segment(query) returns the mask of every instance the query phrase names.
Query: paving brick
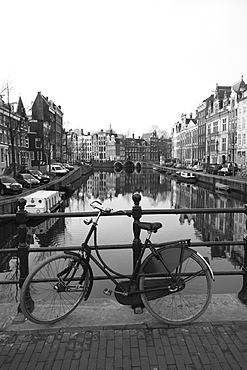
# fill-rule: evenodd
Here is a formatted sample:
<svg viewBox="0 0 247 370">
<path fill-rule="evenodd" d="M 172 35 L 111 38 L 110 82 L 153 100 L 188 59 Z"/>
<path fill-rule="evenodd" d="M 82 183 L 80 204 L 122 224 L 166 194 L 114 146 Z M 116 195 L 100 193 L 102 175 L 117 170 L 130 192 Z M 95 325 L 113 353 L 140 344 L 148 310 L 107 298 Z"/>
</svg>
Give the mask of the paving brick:
<svg viewBox="0 0 247 370">
<path fill-rule="evenodd" d="M 55 361 L 56 356 L 56 352 L 50 352 L 49 355 L 45 361 L 45 370 L 49 370 L 52 369 L 53 364 Z"/>
<path fill-rule="evenodd" d="M 123 346 L 122 344 L 123 352 L 123 356 L 128 356 L 129 358 L 130 354 L 130 339 L 128 338 L 123 338 Z"/>
<path fill-rule="evenodd" d="M 176 355 L 174 356 L 176 364 L 176 365 L 179 370 L 186 370 L 186 367 L 184 362 L 183 357 L 182 355 Z"/>
<path fill-rule="evenodd" d="M 115 351 L 114 365 L 115 369 L 122 368 L 123 363 L 122 359 L 123 359 L 122 349 L 116 348 Z"/>
<path fill-rule="evenodd" d="M 79 370 L 79 360 L 77 359 L 72 359 L 70 366 L 70 370 Z"/>
<path fill-rule="evenodd" d="M 56 360 L 53 365 L 52 368 L 52 370 L 61 370 L 62 362 L 62 360 Z"/>
<path fill-rule="evenodd" d="M 197 352 L 201 360 L 202 364 L 210 364 L 210 361 L 207 355 L 207 354 L 202 346 L 197 346 L 196 349 L 197 347 Z"/>
<path fill-rule="evenodd" d="M 31 331 L 12 333 L 0 333 L 0 370 L 63 370 L 67 369 L 74 370 L 86 369 L 111 370 L 161 370 L 165 369 L 170 370 L 192 370 L 196 369 L 209 370 L 246 370 L 247 356 L 247 325 L 239 322 L 235 324 L 225 322 L 224 325 L 205 323 L 183 327 L 169 328 L 160 327 L 144 328 L 143 325 L 129 328 L 99 328 L 93 329 L 71 328 L 46 332 L 40 331 Z"/>
<path fill-rule="evenodd" d="M 182 346 L 180 346 L 180 350 L 184 360 L 184 363 L 187 365 L 192 364 L 192 360 L 189 352 L 186 346 L 184 345 Z"/>
<path fill-rule="evenodd" d="M 45 342 L 43 339 L 42 341 L 38 341 L 34 349 L 34 352 L 41 352 L 45 343 Z"/>
<path fill-rule="evenodd" d="M 130 357 L 124 356 L 123 359 L 123 370 L 127 370 L 131 369 L 131 361 Z"/>
<path fill-rule="evenodd" d="M 105 349 L 101 349 L 98 351 L 97 364 L 97 369 L 104 369 L 105 367 L 106 354 L 106 350 Z"/>
<path fill-rule="evenodd" d="M 140 359 L 141 365 L 141 369 L 144 370 L 150 370 L 150 365 L 149 358 L 147 357 L 141 357 Z"/>
<path fill-rule="evenodd" d="M 143 339 L 139 339 L 138 342 L 139 346 L 140 356 L 147 356 L 147 348 L 146 341 Z M 162 350 L 163 352 L 163 349 Z"/>
<path fill-rule="evenodd" d="M 89 351 L 83 351 L 83 352 L 80 359 L 79 366 L 80 369 L 86 369 L 88 364 L 89 358 Z"/>
<path fill-rule="evenodd" d="M 167 364 L 170 365 L 175 364 L 175 361 L 173 353 L 171 347 L 166 346 L 165 348 L 164 346 L 164 352 Z"/>
<path fill-rule="evenodd" d="M 110 357 L 106 358 L 106 367 L 104 367 L 108 370 L 114 370 L 114 361 L 113 357 L 109 358 Z M 82 369 L 84 369 L 83 367 Z"/>
<path fill-rule="evenodd" d="M 131 360 L 132 366 L 140 366 L 140 362 L 139 349 L 137 348 L 131 348 Z"/>
<path fill-rule="evenodd" d="M 229 343 L 228 346 L 228 347 L 233 355 L 237 362 L 242 362 L 244 361 L 244 357 L 242 355 L 239 351 L 237 347 L 233 344 Z"/>
<path fill-rule="evenodd" d="M 31 357 L 34 350 L 35 346 L 34 344 L 30 344 L 27 348 L 24 354 L 22 361 L 26 362 L 26 361 L 28 362 L 30 358 Z"/>
<path fill-rule="evenodd" d="M 107 352 L 107 357 L 114 357 L 114 340 L 108 340 L 107 343 L 107 350 L 106 348 Z"/>
<path fill-rule="evenodd" d="M 234 357 L 231 353 L 226 353 L 225 356 L 229 365 L 230 365 L 231 369 L 237 370 L 241 370 L 241 368 L 236 361 Z"/>
</svg>

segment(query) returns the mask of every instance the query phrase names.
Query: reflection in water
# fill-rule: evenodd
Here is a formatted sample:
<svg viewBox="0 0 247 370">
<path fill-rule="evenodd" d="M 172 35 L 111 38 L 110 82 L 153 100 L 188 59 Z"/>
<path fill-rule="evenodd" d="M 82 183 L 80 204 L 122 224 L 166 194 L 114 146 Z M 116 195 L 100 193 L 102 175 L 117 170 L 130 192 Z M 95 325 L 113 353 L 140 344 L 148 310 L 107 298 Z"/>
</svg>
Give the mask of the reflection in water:
<svg viewBox="0 0 247 370">
<path fill-rule="evenodd" d="M 160 208 L 172 208 L 176 209 L 185 208 L 230 208 L 243 207 L 246 199 L 235 199 L 228 196 L 215 193 L 208 189 L 189 184 L 177 183 L 175 180 L 151 170 L 144 170 L 128 173 L 124 170 L 120 172 L 110 171 L 98 171 L 74 184 L 76 190 L 64 205 L 64 212 L 80 212 L 91 210 L 90 203 L 95 199 L 101 200 L 105 205 L 115 209 L 131 209 L 133 205 L 132 196 L 133 192 L 140 192 L 142 196 L 141 205 L 143 209 Z M 153 241 L 158 242 L 180 238 L 190 238 L 194 241 L 207 241 L 242 240 L 245 230 L 246 217 L 243 213 L 237 214 L 188 214 L 179 215 L 143 216 L 143 220 L 149 219 L 157 221 L 157 216 L 163 224 L 163 229 L 153 236 Z M 28 228 L 28 242 L 31 248 L 35 247 L 58 246 L 79 246 L 83 240 L 88 230 L 81 218 L 48 219 L 36 226 Z M 133 240 L 132 219 L 121 217 L 117 217 L 110 220 L 102 218 L 99 225 L 98 244 L 131 244 Z M 227 246 L 223 245 L 212 248 L 204 247 L 200 249 L 201 253 L 209 258 L 213 270 L 227 270 L 239 268 L 243 262 L 243 246 Z M 107 261 L 117 270 L 132 266 L 132 254 L 128 251 L 118 251 L 117 256 L 108 251 L 103 253 Z M 18 246 L 18 230 L 15 223 L 10 223 L 0 232 L 0 248 L 11 248 Z M 16 278 L 16 260 L 13 256 L 1 253 L 0 258 L 0 279 Z M 241 284 L 241 277 L 217 277 L 215 289 L 220 292 L 227 288 L 229 292 L 236 292 L 240 290 Z M 52 252 L 30 253 L 30 265 L 33 266 L 48 257 Z M 0 287 L 2 296 L 6 295 Z M 226 283 L 226 278 L 230 281 Z"/>
</svg>

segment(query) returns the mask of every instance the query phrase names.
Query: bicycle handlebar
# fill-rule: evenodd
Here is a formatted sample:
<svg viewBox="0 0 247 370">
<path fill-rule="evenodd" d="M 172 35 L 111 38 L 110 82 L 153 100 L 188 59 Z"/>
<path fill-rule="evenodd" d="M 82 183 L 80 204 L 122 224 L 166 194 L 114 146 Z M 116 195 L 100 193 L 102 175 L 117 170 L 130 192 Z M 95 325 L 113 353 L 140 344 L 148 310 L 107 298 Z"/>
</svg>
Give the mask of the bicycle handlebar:
<svg viewBox="0 0 247 370">
<path fill-rule="evenodd" d="M 96 209 L 100 211 L 102 213 L 108 214 L 112 212 L 114 210 L 110 208 L 109 207 L 105 208 L 104 209 L 102 203 L 96 200 L 91 203 L 90 204 L 91 207 Z M 113 214 L 123 214 L 129 217 L 131 217 L 131 215 L 130 215 L 124 210 L 118 210 L 113 212 L 115 213 Z"/>
</svg>

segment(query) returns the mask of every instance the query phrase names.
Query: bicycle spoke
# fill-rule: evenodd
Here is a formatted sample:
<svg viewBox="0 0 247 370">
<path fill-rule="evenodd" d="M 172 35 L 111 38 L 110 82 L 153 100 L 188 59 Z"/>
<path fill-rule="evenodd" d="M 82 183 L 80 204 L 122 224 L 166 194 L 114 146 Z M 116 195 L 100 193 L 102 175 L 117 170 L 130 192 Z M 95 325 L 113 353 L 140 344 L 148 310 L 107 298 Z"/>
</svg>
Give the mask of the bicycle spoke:
<svg viewBox="0 0 247 370">
<path fill-rule="evenodd" d="M 55 322 L 64 317 L 74 310 L 84 297 L 88 289 L 89 279 L 88 273 L 86 273 L 82 286 L 79 287 L 78 283 L 81 277 L 84 272 L 84 268 L 81 261 L 75 271 L 73 266 L 70 271 L 67 269 L 65 284 L 64 286 L 61 279 L 60 282 L 57 277 L 58 273 L 65 270 L 66 266 L 71 262 L 71 258 L 75 260 L 73 262 L 77 263 L 80 260 L 76 257 L 64 254 L 59 255 L 55 255 L 45 261 L 34 270 L 25 281 L 22 290 L 23 290 L 22 297 L 29 297 L 21 299 L 21 309 L 28 319 L 36 323 L 50 323 Z M 74 280 L 70 282 L 70 277 L 74 276 Z M 58 289 L 54 289 L 56 285 Z"/>
<path fill-rule="evenodd" d="M 202 259 L 194 252 L 185 247 L 186 256 L 179 266 L 174 261 L 174 248 L 177 248 L 177 256 L 180 256 L 180 246 L 175 247 L 169 246 L 161 250 L 164 259 L 169 266 L 169 256 L 173 255 L 173 265 L 175 266 L 170 278 L 165 270 L 163 274 L 164 278 L 160 279 L 151 278 L 150 266 L 148 268 L 148 257 L 140 278 L 140 290 L 144 290 L 141 296 L 144 304 L 148 311 L 158 320 L 172 325 L 181 324 L 186 324 L 193 321 L 201 315 L 206 309 L 210 301 L 211 295 L 211 279 L 207 267 Z M 152 263 L 153 274 L 162 276 L 161 268 Z M 150 289 L 150 284 L 153 288 L 153 292 L 145 292 L 145 289 Z M 159 285 L 163 283 L 163 293 Z M 145 265 L 148 272 L 145 276 Z M 155 271 L 155 268 L 159 268 L 159 271 Z"/>
</svg>

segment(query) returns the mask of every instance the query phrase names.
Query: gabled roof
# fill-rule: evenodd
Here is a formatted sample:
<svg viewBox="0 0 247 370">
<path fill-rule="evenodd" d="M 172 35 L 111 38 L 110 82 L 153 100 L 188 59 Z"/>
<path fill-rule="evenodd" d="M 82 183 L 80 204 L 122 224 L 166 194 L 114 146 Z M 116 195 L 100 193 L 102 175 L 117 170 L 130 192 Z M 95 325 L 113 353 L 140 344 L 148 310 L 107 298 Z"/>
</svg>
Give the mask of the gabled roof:
<svg viewBox="0 0 247 370">
<path fill-rule="evenodd" d="M 197 124 L 197 120 L 192 118 L 186 118 L 186 120 L 185 124 L 188 125 L 191 121 L 195 124 Z"/>
<path fill-rule="evenodd" d="M 218 84 L 216 84 L 215 98 L 221 100 L 223 100 L 225 98 L 229 98 L 231 94 L 231 86 L 218 86 Z"/>
<path fill-rule="evenodd" d="M 24 107 L 21 97 L 19 97 L 19 101 L 18 101 L 16 113 L 22 117 L 25 118 L 27 117 L 25 108 Z"/>
<path fill-rule="evenodd" d="M 242 90 L 246 89 L 247 87 L 247 86 L 243 80 L 243 76 L 241 76 L 241 80 L 234 84 L 232 87 L 235 92 L 238 93 Z"/>
<path fill-rule="evenodd" d="M 142 135 L 142 139 L 147 140 L 145 141 L 149 141 L 151 136 L 154 134 L 152 133 L 145 133 Z"/>
</svg>

